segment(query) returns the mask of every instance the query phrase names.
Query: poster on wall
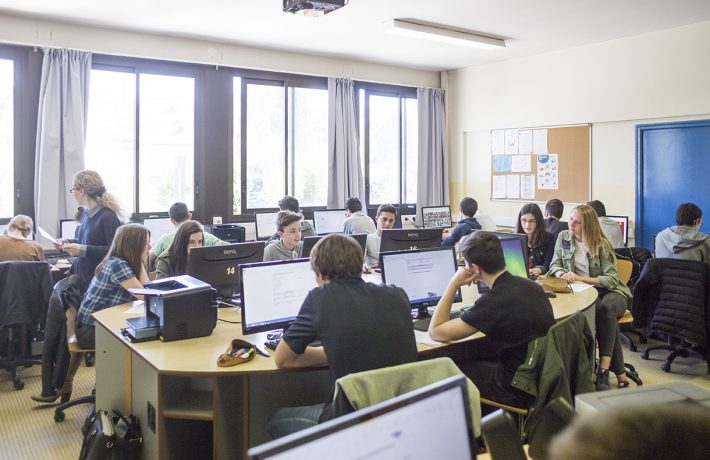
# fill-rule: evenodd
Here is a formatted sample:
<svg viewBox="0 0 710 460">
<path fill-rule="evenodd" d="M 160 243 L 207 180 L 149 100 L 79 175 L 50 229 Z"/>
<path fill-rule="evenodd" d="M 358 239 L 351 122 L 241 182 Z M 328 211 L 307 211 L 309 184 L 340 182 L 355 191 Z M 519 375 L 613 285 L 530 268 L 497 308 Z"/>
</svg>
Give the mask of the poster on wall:
<svg viewBox="0 0 710 460">
<path fill-rule="evenodd" d="M 521 155 L 530 155 L 533 151 L 533 134 L 532 130 L 522 130 L 518 132 L 518 153 Z"/>
<path fill-rule="evenodd" d="M 556 154 L 537 155 L 537 185 L 538 189 L 558 190 L 558 185 L 559 170 L 558 165 L 558 155 Z"/>
<path fill-rule="evenodd" d="M 536 130 L 533 130 L 533 153 L 538 154 L 544 154 L 548 153 L 548 133 L 547 129 L 540 129 Z"/>
<path fill-rule="evenodd" d="M 513 129 L 514 130 L 505 130 L 505 154 L 509 155 L 513 155 L 518 154 L 518 131 Z"/>
<path fill-rule="evenodd" d="M 522 175 L 521 178 L 521 186 L 520 197 L 523 199 L 534 199 L 535 193 L 535 175 Z"/>
<path fill-rule="evenodd" d="M 505 154 L 505 142 L 504 131 L 500 130 L 495 130 L 491 132 L 491 142 L 492 148 L 491 146 L 492 155 L 501 155 Z"/>
</svg>

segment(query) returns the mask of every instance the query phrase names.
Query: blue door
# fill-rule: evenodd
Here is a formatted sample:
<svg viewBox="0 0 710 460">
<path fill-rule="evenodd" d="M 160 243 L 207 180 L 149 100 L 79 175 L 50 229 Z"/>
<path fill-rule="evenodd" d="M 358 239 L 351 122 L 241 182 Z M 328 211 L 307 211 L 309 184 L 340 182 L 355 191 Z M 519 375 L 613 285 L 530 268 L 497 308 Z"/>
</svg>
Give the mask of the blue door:
<svg viewBox="0 0 710 460">
<path fill-rule="evenodd" d="M 680 203 L 691 202 L 697 204 L 703 211 L 705 219 L 710 223 L 710 120 L 641 125 L 636 126 L 637 169 L 636 198 L 636 226 L 635 231 L 636 245 L 645 247 L 654 251 L 654 236 L 664 228 L 675 225 L 675 210 Z"/>
</svg>

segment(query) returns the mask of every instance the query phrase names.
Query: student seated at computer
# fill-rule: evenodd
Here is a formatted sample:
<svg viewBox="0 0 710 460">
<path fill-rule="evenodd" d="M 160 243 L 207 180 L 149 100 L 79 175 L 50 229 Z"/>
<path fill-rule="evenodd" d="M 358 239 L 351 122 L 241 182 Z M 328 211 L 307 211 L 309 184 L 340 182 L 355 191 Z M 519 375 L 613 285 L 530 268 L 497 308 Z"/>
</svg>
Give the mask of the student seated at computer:
<svg viewBox="0 0 710 460">
<path fill-rule="evenodd" d="M 157 259 L 162 253 L 170 247 L 176 235 L 177 230 L 181 224 L 192 220 L 192 214 L 185 203 L 177 202 L 170 206 L 168 213 L 171 221 L 175 227 L 175 231 L 162 235 L 152 248 L 149 254 L 149 267 L 154 267 Z M 208 232 L 204 232 L 204 246 L 216 246 L 226 243 Z"/>
<path fill-rule="evenodd" d="M 33 221 L 29 216 L 21 215 L 17 215 L 10 220 L 7 230 L 7 235 L 0 237 L 0 262 L 5 261 L 37 261 L 44 260 L 44 253 L 41 245 L 31 239 L 33 228 Z"/>
<path fill-rule="evenodd" d="M 528 264 L 529 274 L 535 276 L 539 276 L 548 271 L 554 253 L 555 237 L 545 229 L 542 212 L 537 204 L 530 203 L 523 206 L 519 212 L 516 230 L 517 233 L 523 233 L 527 235 L 527 242 L 529 250 Z"/>
<path fill-rule="evenodd" d="M 316 234 L 312 224 L 310 222 L 306 221 L 300 209 L 299 201 L 294 197 L 286 195 L 278 202 L 279 209 L 282 211 L 290 211 L 299 215 L 302 219 L 300 225 L 302 237 L 315 236 Z M 268 245 L 279 240 L 280 239 L 279 235 L 275 233 L 266 241 L 266 245 Z"/>
<path fill-rule="evenodd" d="M 275 352 L 274 359 L 278 368 L 315 366 L 328 363 L 332 382 L 347 374 L 412 362 L 418 359 L 408 297 L 401 288 L 364 282 L 361 276 L 363 254 L 360 246 L 353 238 L 340 234 L 330 234 L 319 241 L 313 248 L 310 261 L 318 286 L 309 292 L 301 307 L 296 320 L 286 331 Z M 266 430 L 275 438 L 303 429 L 329 419 L 331 411 L 328 404 L 279 409 L 269 420 Z M 312 341 L 322 340 L 322 346 L 308 346 Z"/>
<path fill-rule="evenodd" d="M 476 231 L 461 241 L 459 248 L 467 264 L 455 273 L 436 307 L 429 328 L 429 334 L 433 339 L 447 342 L 462 339 L 480 331 L 485 334 L 490 345 L 490 356 L 483 355 L 460 366 L 462 370 L 475 384 L 483 397 L 518 407 L 527 407 L 534 402 L 532 397 L 511 385 L 512 377 L 526 358 L 528 342 L 544 335 L 555 322 L 552 307 L 541 286 L 526 278 L 516 277 L 506 270 L 505 259 L 500 241 L 492 232 Z M 458 318 L 450 319 L 450 312 L 457 288 L 481 280 L 491 288 L 480 296 L 475 305 Z"/>
<path fill-rule="evenodd" d="M 266 246 L 264 250 L 264 261 L 287 260 L 298 258 L 301 256 L 303 244 L 302 239 L 301 227 L 302 215 L 287 210 L 278 212 L 276 221 L 278 240 Z"/>
<path fill-rule="evenodd" d="M 451 233 L 446 238 L 442 239 L 441 246 L 453 246 L 457 244 L 463 236 L 467 235 L 473 231 L 481 229 L 481 225 L 474 216 L 478 210 L 478 205 L 475 199 L 468 197 L 466 197 L 461 200 L 459 209 L 460 213 L 460 219 L 457 225 Z M 449 232 L 445 229 L 445 233 Z"/>
<path fill-rule="evenodd" d="M 594 200 L 586 203 L 589 206 L 594 209 L 597 214 L 600 226 L 603 234 L 611 244 L 614 249 L 624 247 L 623 236 L 620 224 L 607 216 L 604 204 L 598 200 Z"/>
<path fill-rule="evenodd" d="M 619 328 L 617 320 L 623 316 L 631 297 L 630 289 L 620 280 L 617 269 L 615 252 L 607 239 L 603 236 L 596 213 L 590 206 L 580 205 L 571 212 L 569 220 L 569 229 L 561 232 L 556 242 L 555 251 L 548 275 L 563 279 L 570 283 L 580 281 L 595 286 L 599 294 L 595 307 L 595 318 L 599 352 L 599 365 L 597 371 L 596 390 L 610 389 L 609 376 L 610 369 L 616 374 L 618 385 L 622 389 L 629 385 L 624 368 L 624 359 L 619 337 Z"/>
<path fill-rule="evenodd" d="M 552 234 L 556 239 L 560 232 L 569 228 L 567 222 L 561 220 L 563 215 L 564 205 L 561 200 L 555 198 L 548 201 L 546 204 L 544 213 L 546 230 Z"/>
<path fill-rule="evenodd" d="M 682 259 L 700 261 L 710 264 L 710 235 L 698 231 L 702 224 L 702 211 L 698 206 L 692 203 L 683 203 L 676 210 L 676 225 L 662 230 L 657 236 L 655 242 L 655 257 Z"/>
<path fill-rule="evenodd" d="M 371 218 L 363 211 L 362 204 L 359 198 L 355 197 L 350 197 L 345 201 L 346 217 L 344 224 L 343 234 L 349 234 L 372 233 L 376 231 L 375 225 Z"/>
<path fill-rule="evenodd" d="M 365 266 L 371 268 L 377 268 L 379 263 L 379 256 L 382 233 L 383 230 L 391 229 L 394 225 L 396 217 L 396 208 L 390 204 L 383 204 L 378 207 L 376 215 L 376 230 L 373 232 L 368 234 L 366 242 L 366 251 Z"/>
<path fill-rule="evenodd" d="M 204 242 L 204 233 L 202 227 L 198 221 L 187 221 L 180 225 L 170 246 L 156 259 L 156 279 L 182 275 L 187 273 L 188 260 L 191 248 L 196 247 L 202 247 Z"/>
</svg>

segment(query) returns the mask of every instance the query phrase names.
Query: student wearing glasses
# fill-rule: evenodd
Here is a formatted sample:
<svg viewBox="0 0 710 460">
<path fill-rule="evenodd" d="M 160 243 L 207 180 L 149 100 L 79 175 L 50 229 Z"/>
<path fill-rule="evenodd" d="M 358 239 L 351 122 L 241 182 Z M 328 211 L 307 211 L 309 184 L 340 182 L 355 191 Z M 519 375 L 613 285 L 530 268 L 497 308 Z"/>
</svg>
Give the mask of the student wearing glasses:
<svg viewBox="0 0 710 460">
<path fill-rule="evenodd" d="M 658 257 L 683 259 L 701 261 L 710 264 L 710 235 L 698 231 L 702 225 L 702 211 L 698 206 L 692 203 L 683 203 L 676 209 L 676 225 L 665 229 L 658 234 L 655 241 L 655 256 Z"/>
<path fill-rule="evenodd" d="M 548 271 L 554 253 L 555 239 L 551 233 L 545 230 L 545 226 L 541 210 L 537 204 L 530 203 L 523 206 L 520 211 L 518 217 L 516 232 L 526 234 L 529 251 L 528 263 L 529 275 L 534 276 L 539 276 Z"/>
<path fill-rule="evenodd" d="M 556 240 L 555 251 L 548 275 L 563 279 L 570 283 L 578 281 L 595 286 L 599 294 L 595 307 L 595 316 L 599 353 L 599 365 L 597 371 L 596 390 L 610 390 L 609 377 L 610 368 L 615 374 L 619 388 L 624 388 L 629 386 L 624 366 L 624 359 L 619 336 L 618 319 L 622 317 L 631 298 L 631 293 L 628 287 L 620 280 L 616 265 L 616 257 L 611 244 L 603 235 L 596 213 L 590 206 L 580 205 L 573 210 L 569 219 L 569 230 L 562 231 Z"/>
<path fill-rule="evenodd" d="M 199 222 L 190 220 L 180 225 L 170 246 L 156 259 L 156 279 L 182 275 L 187 273 L 188 260 L 191 248 L 196 247 L 202 247 L 204 244 L 204 233 L 202 227 Z"/>
</svg>

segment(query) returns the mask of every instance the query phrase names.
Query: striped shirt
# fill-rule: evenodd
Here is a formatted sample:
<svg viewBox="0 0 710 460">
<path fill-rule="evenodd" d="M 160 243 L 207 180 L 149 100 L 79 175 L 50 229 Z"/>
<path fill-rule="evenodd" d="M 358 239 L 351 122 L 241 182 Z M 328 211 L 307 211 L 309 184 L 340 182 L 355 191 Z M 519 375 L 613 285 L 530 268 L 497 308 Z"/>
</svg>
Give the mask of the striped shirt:
<svg viewBox="0 0 710 460">
<path fill-rule="evenodd" d="M 95 321 L 91 315 L 95 312 L 114 306 L 133 301 L 135 298 L 119 284 L 122 282 L 137 277 L 129 265 L 125 260 L 115 257 L 109 257 L 103 265 L 101 270 L 92 280 L 80 306 L 77 317 L 78 322 L 85 325 L 95 325 Z"/>
</svg>

